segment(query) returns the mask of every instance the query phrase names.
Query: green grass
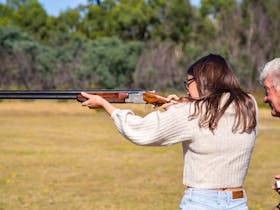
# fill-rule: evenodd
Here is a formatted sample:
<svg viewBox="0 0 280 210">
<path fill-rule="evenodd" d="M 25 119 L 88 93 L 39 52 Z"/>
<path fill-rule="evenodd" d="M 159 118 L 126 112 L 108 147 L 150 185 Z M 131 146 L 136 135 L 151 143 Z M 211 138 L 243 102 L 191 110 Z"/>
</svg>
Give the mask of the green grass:
<svg viewBox="0 0 280 210">
<path fill-rule="evenodd" d="M 177 209 L 184 190 L 182 183 L 182 155 L 181 144 L 168 147 L 142 147 L 133 145 L 123 138 L 116 130 L 110 118 L 106 113 L 85 108 L 75 101 L 60 102 L 39 100 L 28 102 L 16 101 L 1 101 L 0 106 L 0 210 L 16 210 L 20 209 L 37 210 L 57 209 L 62 210 L 111 210 L 128 210 L 132 209 L 147 210 L 164 210 Z M 252 210 L 271 209 L 273 205 L 277 204 L 280 197 L 271 190 L 274 175 L 280 172 L 279 164 L 280 132 L 280 119 L 272 118 L 268 109 L 260 109 L 260 130 L 245 184 L 247 190 L 248 204 Z M 143 115 L 152 109 L 148 106 L 132 105 L 128 107 Z M 127 108 L 127 105 L 117 105 L 122 108 Z"/>
</svg>

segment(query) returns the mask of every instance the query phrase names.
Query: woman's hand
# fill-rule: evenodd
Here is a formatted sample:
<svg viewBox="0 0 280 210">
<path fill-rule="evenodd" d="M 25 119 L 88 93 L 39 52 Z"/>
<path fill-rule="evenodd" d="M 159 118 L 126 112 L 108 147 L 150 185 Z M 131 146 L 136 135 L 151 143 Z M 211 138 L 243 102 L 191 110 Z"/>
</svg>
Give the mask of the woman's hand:
<svg viewBox="0 0 280 210">
<path fill-rule="evenodd" d="M 170 107 L 171 106 L 178 103 L 179 98 L 180 99 L 177 95 L 173 94 L 171 96 L 170 94 L 167 98 L 168 103 L 163 104 L 161 107 L 166 110 L 168 110 Z"/>
<path fill-rule="evenodd" d="M 86 101 L 82 103 L 82 106 L 86 106 L 90 108 L 104 108 L 106 112 L 110 115 L 112 114 L 112 113 L 116 108 L 112 105 L 106 100 L 100 96 L 96 95 L 89 94 L 84 92 L 81 92 L 81 94 L 84 98 L 88 99 Z"/>
<path fill-rule="evenodd" d="M 90 108 L 94 108 L 103 107 L 103 106 L 105 99 L 100 96 L 96 95 L 89 94 L 85 92 L 81 92 L 81 94 L 84 98 L 88 99 L 86 101 L 82 103 L 82 106 L 86 106 Z"/>
</svg>

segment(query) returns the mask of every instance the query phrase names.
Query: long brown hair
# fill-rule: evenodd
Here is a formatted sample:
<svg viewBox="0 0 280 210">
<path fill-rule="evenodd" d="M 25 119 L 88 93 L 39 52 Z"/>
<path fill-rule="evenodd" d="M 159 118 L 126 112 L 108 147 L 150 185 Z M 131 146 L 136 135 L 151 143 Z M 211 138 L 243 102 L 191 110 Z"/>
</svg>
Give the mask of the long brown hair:
<svg viewBox="0 0 280 210">
<path fill-rule="evenodd" d="M 242 90 L 236 77 L 223 57 L 219 55 L 211 54 L 201 58 L 197 61 L 187 70 L 187 74 L 192 75 L 196 80 L 198 92 L 200 97 L 197 99 L 190 99 L 195 101 L 195 112 L 189 117 L 196 118 L 200 115 L 199 122 L 199 127 L 208 127 L 213 132 L 216 128 L 220 119 L 223 115 L 231 103 L 234 103 L 235 115 L 235 121 L 232 129 L 233 133 L 238 131 L 241 133 L 245 132 L 250 133 L 255 128 L 257 123 L 256 116 L 256 109 L 254 100 L 245 92 Z M 224 93 L 230 93 L 226 103 L 221 103 L 221 99 Z M 206 111 L 201 115 L 202 111 L 205 106 Z"/>
</svg>

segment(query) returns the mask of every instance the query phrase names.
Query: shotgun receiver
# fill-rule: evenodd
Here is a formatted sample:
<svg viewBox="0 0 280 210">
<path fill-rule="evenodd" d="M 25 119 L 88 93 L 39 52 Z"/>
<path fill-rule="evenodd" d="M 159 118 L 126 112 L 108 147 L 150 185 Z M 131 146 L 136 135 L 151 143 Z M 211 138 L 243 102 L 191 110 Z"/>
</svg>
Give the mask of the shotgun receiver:
<svg viewBox="0 0 280 210">
<path fill-rule="evenodd" d="M 43 90 L 45 91 L 37 90 L 2 90 L 0 93 L 0 99 L 75 99 L 80 102 L 88 100 L 82 96 L 80 92 L 86 92 L 94 95 L 98 95 L 104 98 L 111 103 L 139 103 L 137 104 L 145 103 L 152 104 L 156 106 L 160 106 L 168 102 L 167 98 L 157 94 L 153 91 L 135 90 Z"/>
</svg>

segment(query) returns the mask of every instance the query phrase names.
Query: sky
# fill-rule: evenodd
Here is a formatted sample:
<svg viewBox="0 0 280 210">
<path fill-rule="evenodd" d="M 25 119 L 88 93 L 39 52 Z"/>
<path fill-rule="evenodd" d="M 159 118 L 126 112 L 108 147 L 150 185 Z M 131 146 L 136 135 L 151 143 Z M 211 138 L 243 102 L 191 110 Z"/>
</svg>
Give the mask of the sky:
<svg viewBox="0 0 280 210">
<path fill-rule="evenodd" d="M 68 8 L 76 8 L 78 5 L 83 4 L 87 4 L 88 0 L 38 0 L 43 6 L 49 15 L 58 16 L 61 11 L 65 11 Z"/>
<path fill-rule="evenodd" d="M 48 14 L 48 15 L 57 16 L 58 16 L 61 11 L 65 11 L 68 8 L 75 8 L 80 4 L 85 4 L 89 1 L 87 0 L 38 0 L 43 6 Z M 198 6 L 200 1 L 201 0 L 190 0 L 190 1 L 193 5 Z M 1 3 L 6 3 L 6 0 L 0 0 Z"/>
</svg>

